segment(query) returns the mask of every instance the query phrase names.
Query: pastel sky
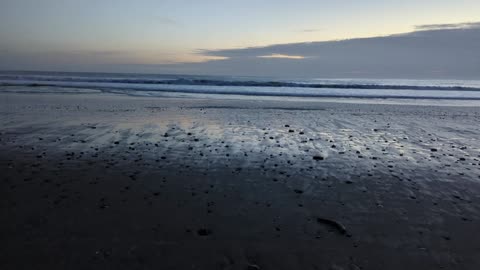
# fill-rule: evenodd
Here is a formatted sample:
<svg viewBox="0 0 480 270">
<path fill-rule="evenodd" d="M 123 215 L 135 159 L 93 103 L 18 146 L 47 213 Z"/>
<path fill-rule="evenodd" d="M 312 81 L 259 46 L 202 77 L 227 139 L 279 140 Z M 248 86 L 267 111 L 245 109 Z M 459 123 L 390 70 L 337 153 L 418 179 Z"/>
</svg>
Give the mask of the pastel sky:
<svg viewBox="0 0 480 270">
<path fill-rule="evenodd" d="M 0 69 L 63 69 L 72 70 L 97 69 L 101 70 L 117 65 L 159 65 L 213 60 L 222 58 L 211 53 L 201 53 L 208 51 L 264 46 L 279 44 L 346 39 L 381 36 L 414 31 L 417 25 L 448 24 L 480 21 L 480 1 L 476 0 L 327 0 L 241 0 L 190 0 L 100 0 L 0 0 L 0 53 Z M 273 57 L 283 58 L 282 54 Z"/>
</svg>

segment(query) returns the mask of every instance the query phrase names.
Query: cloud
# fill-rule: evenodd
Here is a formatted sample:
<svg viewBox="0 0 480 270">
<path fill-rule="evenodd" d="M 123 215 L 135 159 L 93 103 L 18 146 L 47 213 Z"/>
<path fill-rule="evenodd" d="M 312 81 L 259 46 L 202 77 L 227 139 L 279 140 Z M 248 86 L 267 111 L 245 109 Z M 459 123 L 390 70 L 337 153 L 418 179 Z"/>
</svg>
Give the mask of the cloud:
<svg viewBox="0 0 480 270">
<path fill-rule="evenodd" d="M 287 59 L 305 59 L 305 57 L 304 56 L 294 55 L 276 54 L 275 53 L 274 54 L 258 56 L 256 57 L 260 58 L 277 58 L 282 59 L 280 58 Z"/>
<path fill-rule="evenodd" d="M 106 50 L 94 51 L 96 50 L 88 51 L 82 51 L 78 50 L 80 51 L 72 51 L 71 54 L 79 55 L 83 57 L 83 56 L 100 57 L 114 57 L 131 55 L 133 53 L 128 51 L 114 50 Z"/>
<path fill-rule="evenodd" d="M 466 23 L 446 24 L 433 24 L 419 25 L 415 26 L 416 31 L 417 30 L 437 30 L 456 29 L 463 29 L 476 28 L 480 28 L 480 22 L 470 22 Z"/>
<path fill-rule="evenodd" d="M 223 57 L 227 59 L 193 64 L 180 64 L 173 66 L 176 72 L 184 72 L 200 74 L 276 76 L 281 77 L 334 77 L 353 78 L 357 77 L 368 78 L 405 78 L 480 79 L 480 23 L 465 23 L 451 25 L 423 26 L 411 33 L 379 37 L 363 38 L 321 42 L 312 42 L 269 45 L 271 46 L 210 50 L 197 50 L 197 54 L 210 57 Z"/>
<path fill-rule="evenodd" d="M 130 63 L 135 61 L 137 57 L 136 52 L 110 50 L 98 51 L 93 50 L 89 51 L 76 50 L 72 51 L 25 51 L 17 50 L 1 51 L 0 49 L 0 70 L 49 70 L 70 71 L 74 71 L 78 70 L 83 71 L 96 71 L 97 66 L 106 65 L 111 65 L 125 63 Z"/>
<path fill-rule="evenodd" d="M 319 32 L 323 30 L 324 29 L 317 28 L 315 29 L 303 29 L 297 32 L 309 33 L 318 32 Z"/>
</svg>

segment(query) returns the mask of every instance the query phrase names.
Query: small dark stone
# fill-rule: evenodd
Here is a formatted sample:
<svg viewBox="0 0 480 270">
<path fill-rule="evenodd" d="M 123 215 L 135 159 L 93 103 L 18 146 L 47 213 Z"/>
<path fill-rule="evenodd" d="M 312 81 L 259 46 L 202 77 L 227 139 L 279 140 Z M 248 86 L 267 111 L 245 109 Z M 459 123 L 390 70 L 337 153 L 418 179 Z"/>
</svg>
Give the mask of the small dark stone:
<svg viewBox="0 0 480 270">
<path fill-rule="evenodd" d="M 324 157 L 320 156 L 314 156 L 313 159 L 317 161 L 322 160 L 324 160 Z"/>
<path fill-rule="evenodd" d="M 209 229 L 200 229 L 197 231 L 198 235 L 203 236 L 207 236 L 212 234 L 212 231 Z"/>
</svg>

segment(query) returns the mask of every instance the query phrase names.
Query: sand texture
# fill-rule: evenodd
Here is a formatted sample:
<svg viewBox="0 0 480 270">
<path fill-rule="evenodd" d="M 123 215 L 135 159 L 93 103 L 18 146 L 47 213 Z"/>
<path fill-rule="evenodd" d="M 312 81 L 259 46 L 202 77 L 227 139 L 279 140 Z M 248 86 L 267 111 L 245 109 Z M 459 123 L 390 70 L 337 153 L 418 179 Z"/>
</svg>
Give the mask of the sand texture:
<svg viewBox="0 0 480 270">
<path fill-rule="evenodd" d="M 480 269 L 480 107 L 467 107 L 349 104 L 322 102 L 247 100 L 213 100 L 189 98 L 147 98 L 105 94 L 30 94 L 1 93 L 0 100 L 0 269 Z"/>
</svg>

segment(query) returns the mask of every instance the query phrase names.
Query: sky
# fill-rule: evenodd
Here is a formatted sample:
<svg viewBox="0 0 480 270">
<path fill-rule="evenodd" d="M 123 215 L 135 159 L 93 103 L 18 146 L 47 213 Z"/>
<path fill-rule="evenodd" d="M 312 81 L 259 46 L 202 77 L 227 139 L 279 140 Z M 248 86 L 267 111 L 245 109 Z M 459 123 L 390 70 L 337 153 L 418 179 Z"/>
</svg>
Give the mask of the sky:
<svg viewBox="0 0 480 270">
<path fill-rule="evenodd" d="M 286 1 L 282 0 L 207 0 L 201 1 L 171 0 L 101 0 L 0 0 L 0 70 L 34 70 L 191 73 L 214 74 L 227 70 L 235 75 L 246 75 L 253 65 L 264 64 L 265 69 L 280 63 L 288 68 L 271 73 L 256 68 L 254 73 L 283 76 L 288 73 L 319 75 L 304 69 L 329 70 L 320 62 L 311 60 L 326 53 L 335 55 L 331 49 L 325 51 L 325 46 L 346 46 L 341 42 L 330 42 L 360 39 L 382 37 L 404 33 L 409 33 L 443 31 L 462 28 L 476 28 L 480 17 L 480 0 L 339 0 L 335 1 L 307 0 Z M 349 76 L 358 71 L 341 69 L 341 63 L 349 64 L 352 60 L 336 59 L 332 56 L 327 62 L 335 67 L 329 76 Z M 473 70 L 440 71 L 434 65 L 426 76 L 457 76 L 468 73 L 467 77 L 480 75 Z M 385 63 L 377 65 L 371 64 L 376 68 L 364 70 L 364 76 L 391 77 L 395 75 L 380 72 Z M 310 52 L 309 58 L 300 49 L 306 41 L 319 45 L 317 54 Z M 472 50 L 463 46 L 465 41 L 459 40 L 450 48 L 432 49 L 443 53 L 457 50 Z M 266 54 L 244 56 L 243 60 L 233 56 L 259 48 L 268 48 L 258 51 Z M 291 44 L 290 49 L 280 53 L 275 50 L 279 44 Z M 414 44 L 409 44 L 411 52 L 403 52 L 410 55 L 421 53 Z M 395 43 L 390 43 L 379 47 L 394 53 Z M 357 48 L 352 46 L 347 54 L 355 59 Z M 377 58 L 374 50 L 362 50 L 371 58 Z M 476 61 L 466 68 L 477 68 Z M 397 71 L 398 76 L 402 77 L 401 69 L 391 69 Z M 338 55 L 345 54 L 345 50 L 337 50 Z M 464 57 L 470 57 L 472 52 L 468 51 Z M 474 34 L 479 32 L 471 31 L 466 34 Z M 309 65 L 299 65 L 300 61 Z"/>
</svg>

